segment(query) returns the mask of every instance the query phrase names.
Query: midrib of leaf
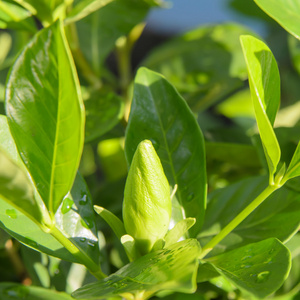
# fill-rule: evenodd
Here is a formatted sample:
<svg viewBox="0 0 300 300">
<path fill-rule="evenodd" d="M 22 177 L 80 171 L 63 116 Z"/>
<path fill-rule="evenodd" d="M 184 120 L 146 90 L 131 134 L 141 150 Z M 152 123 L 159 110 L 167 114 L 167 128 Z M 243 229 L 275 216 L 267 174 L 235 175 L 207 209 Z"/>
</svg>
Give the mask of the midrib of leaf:
<svg viewBox="0 0 300 300">
<path fill-rule="evenodd" d="M 54 210 L 53 195 L 54 189 L 53 191 L 55 173 L 57 148 L 59 131 L 60 124 L 59 123 L 60 110 L 61 102 L 61 81 L 59 61 L 58 48 L 58 44 L 56 50 L 57 59 L 58 65 L 57 63 L 58 69 L 57 68 L 58 77 L 57 75 L 58 81 L 58 101 L 56 119 L 56 127 L 55 138 L 53 146 L 53 158 L 51 166 L 51 176 L 50 180 L 49 199 L 49 208 L 51 208 L 51 212 L 55 213 Z"/>
</svg>

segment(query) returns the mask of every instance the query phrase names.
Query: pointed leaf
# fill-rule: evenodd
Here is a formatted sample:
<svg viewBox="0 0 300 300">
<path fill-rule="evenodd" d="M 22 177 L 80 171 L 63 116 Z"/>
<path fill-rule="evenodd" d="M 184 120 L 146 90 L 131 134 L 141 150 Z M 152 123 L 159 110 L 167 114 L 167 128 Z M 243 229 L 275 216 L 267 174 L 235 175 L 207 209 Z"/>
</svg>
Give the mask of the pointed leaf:
<svg viewBox="0 0 300 300">
<path fill-rule="evenodd" d="M 65 20 L 66 24 L 68 24 L 72 22 L 75 22 L 85 17 L 106 5 L 111 2 L 116 0 L 85 0 L 81 1 L 72 9 L 68 15 L 67 19 Z"/>
<path fill-rule="evenodd" d="M 241 36 L 241 43 L 248 70 L 249 83 L 257 122 L 269 168 L 270 178 L 270 183 L 273 183 L 273 177 L 280 159 L 281 151 L 277 139 L 272 127 L 274 123 L 280 100 L 280 79 L 277 64 L 273 55 L 268 47 L 261 41 L 251 36 Z"/>
<path fill-rule="evenodd" d="M 71 188 L 74 180 L 79 163 L 83 145 L 84 125 L 83 104 L 80 96 L 79 85 L 75 69 L 66 42 L 61 24 L 57 22 L 51 26 L 39 32 L 20 55 L 12 68 L 7 85 L 6 100 L 6 107 L 9 124 L 19 152 L 34 181 L 39 192 L 49 211 L 55 213 L 63 198 Z"/>
<path fill-rule="evenodd" d="M 102 207 L 98 206 L 95 205 L 94 208 L 97 214 L 101 216 L 111 228 L 119 239 L 121 239 L 122 236 L 126 234 L 126 233 L 123 222 L 116 216 L 114 214 Z"/>
<path fill-rule="evenodd" d="M 179 291 L 187 293 L 193 293 L 196 289 L 196 276 L 198 263 L 197 256 L 199 255 L 200 247 L 197 241 L 193 239 L 189 239 L 178 243 L 174 244 L 166 249 L 156 251 L 148 254 L 125 266 L 118 271 L 103 280 L 84 286 L 73 293 L 72 295 L 77 298 L 102 299 L 124 294 L 125 295 L 134 294 L 142 292 L 149 296 L 161 290 L 166 290 Z"/>
<path fill-rule="evenodd" d="M 134 96 L 129 120 L 126 135 L 125 152 L 128 163 L 130 164 L 137 146 L 143 139 L 150 139 L 154 146 L 163 166 L 166 175 L 171 186 L 178 185 L 177 198 L 185 211 L 186 217 L 195 217 L 197 221 L 190 231 L 191 236 L 195 236 L 198 232 L 202 225 L 206 202 L 206 178 L 205 159 L 204 140 L 200 129 L 194 116 L 185 102 L 176 91 L 172 85 L 162 76 L 145 68 L 141 68 L 136 76 L 134 90 Z"/>
<path fill-rule="evenodd" d="M 300 221 L 299 215 L 300 213 L 300 194 L 288 188 L 282 187 L 270 196 L 258 207 L 234 230 L 222 241 L 218 244 L 210 254 L 215 255 L 221 252 L 239 247 L 265 239 L 275 237 L 284 242 L 288 241 L 299 229 Z M 223 228 L 241 211 L 255 199 L 264 189 L 268 185 L 266 177 L 256 177 L 243 180 L 225 188 L 217 190 L 208 195 L 209 200 L 206 212 L 206 218 L 201 232 L 198 236 L 201 244 L 204 245 Z"/>
<path fill-rule="evenodd" d="M 165 237 L 165 246 L 166 248 L 171 245 L 177 242 L 180 238 L 184 236 L 191 227 L 195 224 L 196 220 L 193 218 L 188 218 L 180 221 L 170 230 L 167 233 Z"/>
<path fill-rule="evenodd" d="M 298 24 L 299 23 L 294 21 L 300 18 L 300 8 L 298 0 L 254 0 L 256 3 L 262 10 L 276 21 L 286 30 L 300 40 L 300 30 Z"/>
<path fill-rule="evenodd" d="M 231 251 L 209 259 L 208 260 L 216 269 L 217 271 L 236 286 L 244 291 L 249 292 L 255 296 L 260 298 L 264 298 L 278 289 L 287 277 L 291 267 L 291 256 L 289 251 L 282 243 L 275 239 L 268 239 L 260 242 L 248 245 Z"/>
</svg>

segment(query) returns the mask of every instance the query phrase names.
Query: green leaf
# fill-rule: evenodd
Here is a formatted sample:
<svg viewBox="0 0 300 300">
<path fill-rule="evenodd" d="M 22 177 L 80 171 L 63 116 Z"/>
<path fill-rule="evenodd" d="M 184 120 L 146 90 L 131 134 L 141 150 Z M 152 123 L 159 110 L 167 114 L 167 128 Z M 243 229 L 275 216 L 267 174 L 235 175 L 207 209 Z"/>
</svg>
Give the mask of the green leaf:
<svg viewBox="0 0 300 300">
<path fill-rule="evenodd" d="M 145 1 L 137 0 L 115 0 L 102 7 L 101 9 L 81 20 L 77 24 L 80 46 L 85 56 L 95 71 L 102 75 L 101 68 L 106 57 L 115 47 L 115 43 L 118 38 L 127 34 L 138 24 L 144 21 L 145 18 L 150 7 Z"/>
<path fill-rule="evenodd" d="M 187 101 L 190 107 L 195 111 L 201 111 L 229 95 L 243 85 L 243 81 L 247 76 L 247 71 L 245 63 L 242 56 L 242 52 L 239 46 L 239 36 L 243 34 L 254 34 L 243 26 L 232 23 L 227 24 L 203 26 L 188 32 L 165 43 L 161 46 L 157 47 L 145 60 L 142 65 L 164 75 L 175 87 L 178 91 Z"/>
<path fill-rule="evenodd" d="M 197 256 L 199 255 L 200 247 L 197 241 L 193 239 L 190 239 L 174 244 L 166 249 L 156 251 L 148 254 L 125 266 L 118 271 L 103 280 L 83 286 L 72 294 L 75 298 L 104 299 L 118 295 L 142 294 L 147 297 L 161 290 L 166 290 L 179 291 L 187 293 L 193 293 L 196 289 L 196 276 L 198 264 Z"/>
<path fill-rule="evenodd" d="M 83 146 L 84 132 L 84 111 L 74 64 L 69 53 L 61 24 L 58 22 L 39 32 L 20 55 L 11 70 L 6 91 L 6 108 L 10 128 L 20 154 L 34 181 L 39 192 L 49 211 L 55 213 L 63 198 L 71 188 L 76 174 Z"/>
<path fill-rule="evenodd" d="M 273 176 L 276 171 L 277 166 L 280 160 L 281 151 L 275 134 L 272 127 L 273 126 L 280 101 L 280 79 L 277 64 L 273 55 L 268 47 L 261 41 L 251 36 L 241 36 L 241 43 L 248 70 L 249 83 L 258 127 L 263 145 L 269 168 L 270 183 L 273 183 Z"/>
<path fill-rule="evenodd" d="M 64 199 L 55 215 L 56 226 L 80 251 L 90 258 L 97 264 L 99 264 L 99 260 L 100 254 L 99 250 L 96 224 L 92 201 L 87 185 L 81 175 L 78 172 L 73 186 L 69 194 Z"/>
<path fill-rule="evenodd" d="M 7 1 L 0 1 L 0 28 L 4 29 L 8 28 L 20 30 L 27 30 L 34 33 L 37 31 L 33 18 L 31 18 L 31 14 L 26 10 L 18 5 L 15 4 Z"/>
<path fill-rule="evenodd" d="M 0 151 L 0 163 L 1 167 L 0 172 L 0 198 L 6 201 L 20 210 L 32 219 L 38 223 L 43 224 L 43 215 L 36 200 L 34 196 L 34 191 L 31 183 L 26 173 L 19 167 L 10 160 L 5 154 Z M 50 218 L 48 215 L 48 221 Z"/>
<path fill-rule="evenodd" d="M 286 30 L 300 40 L 300 30 L 298 24 L 299 23 L 294 21 L 300 18 L 300 8 L 299 4 L 297 0 L 288 0 L 290 1 L 282 0 L 254 0 L 259 7 L 267 14 L 276 21 Z"/>
<path fill-rule="evenodd" d="M 296 177 L 300 175 L 300 141 L 295 151 L 291 161 L 285 175 L 282 181 L 283 182 L 284 182 L 289 179 Z"/>
<path fill-rule="evenodd" d="M 94 208 L 97 214 L 101 216 L 111 228 L 119 239 L 121 239 L 122 236 L 126 234 L 126 233 L 123 222 L 116 216 L 114 214 L 102 207 L 98 206 L 95 205 Z"/>
<path fill-rule="evenodd" d="M 300 73 L 300 41 L 293 36 L 289 34 L 288 39 L 289 53 L 290 53 L 293 65 L 298 74 Z"/>
<path fill-rule="evenodd" d="M 175 225 L 172 229 L 168 231 L 164 239 L 165 239 L 165 246 L 166 248 L 171 245 L 177 242 L 180 238 L 184 236 L 191 227 L 195 224 L 196 220 L 193 218 L 188 218 L 180 221 L 176 224 Z"/>
<path fill-rule="evenodd" d="M 68 15 L 66 20 L 65 21 L 66 24 L 80 20 L 99 9 L 100 9 L 111 2 L 116 0 L 85 0 L 81 1 L 72 9 Z"/>
<path fill-rule="evenodd" d="M 97 139 L 109 131 L 122 119 L 124 111 L 124 106 L 121 97 L 120 97 L 113 93 L 107 93 L 106 91 L 105 95 L 99 93 L 91 95 L 91 98 L 90 98 L 84 102 L 85 106 L 86 115 L 85 136 L 85 142 L 89 142 Z"/>
<path fill-rule="evenodd" d="M 204 215 L 206 204 L 206 176 L 204 142 L 203 137 L 200 129 L 194 116 L 185 102 L 170 83 L 162 76 L 145 68 L 141 68 L 138 72 L 135 80 L 134 91 L 134 95 L 126 133 L 125 152 L 128 163 L 130 164 L 137 146 L 143 139 L 150 139 L 154 146 L 163 166 L 164 171 L 171 186 L 178 185 L 177 198 L 184 209 L 186 217 L 194 217 L 197 221 L 190 231 L 191 236 L 195 236 L 199 231 L 203 222 Z"/>
<path fill-rule="evenodd" d="M 259 298 L 264 298 L 278 289 L 282 284 L 288 275 L 291 267 L 291 256 L 289 250 L 279 241 L 273 238 L 245 246 L 209 259 L 208 260 L 216 269 L 218 272 L 235 285 L 242 290 L 250 293 Z"/>
<path fill-rule="evenodd" d="M 24 286 L 20 284 L 14 283 L 9 283 L 3 282 L 5 283 L 0 283 L 0 298 L 3 300 L 19 299 L 26 300 L 54 300 L 52 299 L 61 300 L 72 300 L 73 298 L 69 295 L 65 293 L 39 287 L 29 286 Z"/>
<path fill-rule="evenodd" d="M 265 239 L 275 237 L 284 242 L 288 241 L 298 230 L 300 223 L 299 215 L 300 209 L 300 198 L 298 193 L 285 187 L 283 187 L 276 191 L 258 207 L 234 230 L 222 241 L 218 244 L 210 254 L 215 255 L 221 252 L 239 247 Z M 256 177 L 247 179 L 241 181 L 222 189 L 216 190 L 208 195 L 208 203 L 205 221 L 201 233 L 198 235 L 201 245 L 205 245 L 211 238 L 220 232 L 230 221 L 262 192 L 267 185 L 267 181 L 265 177 Z"/>
</svg>

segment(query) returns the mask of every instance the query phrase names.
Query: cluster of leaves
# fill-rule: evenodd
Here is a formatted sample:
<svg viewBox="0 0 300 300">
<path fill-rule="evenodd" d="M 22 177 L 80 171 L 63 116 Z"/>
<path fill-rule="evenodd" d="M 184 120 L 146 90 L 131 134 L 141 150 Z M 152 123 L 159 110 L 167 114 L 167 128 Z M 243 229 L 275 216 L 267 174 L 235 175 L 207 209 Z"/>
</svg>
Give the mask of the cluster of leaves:
<svg viewBox="0 0 300 300">
<path fill-rule="evenodd" d="M 291 103 L 283 97 L 291 88 L 280 90 L 280 76 L 275 58 L 265 42 L 243 26 L 233 23 L 200 27 L 171 40 L 154 50 L 145 59 L 134 77 L 132 73 L 130 59 L 133 47 L 143 30 L 143 21 L 149 10 L 164 3 L 152 0 L 1 0 L 0 5 L 0 27 L 7 30 L 0 33 L 0 98 L 1 102 L 0 129 L 0 228 L 1 265 L 7 267 L 8 256 L 15 272 L 4 271 L 0 286 L 0 299 L 113 299 L 122 297 L 126 299 L 147 299 L 155 296 L 180 299 L 182 293 L 194 293 L 190 299 L 208 299 L 220 296 L 232 298 L 263 298 L 272 294 L 275 298 L 293 299 L 300 292 L 300 246 L 299 242 L 300 206 L 299 186 L 300 160 L 298 103 Z M 134 237 L 127 236 L 121 217 L 125 179 L 138 145 L 145 140 L 150 140 L 159 158 L 171 190 L 175 187 L 172 199 L 171 229 L 146 253 L 131 256 Z M 299 73 L 299 27 L 293 15 L 300 16 L 300 10 L 296 0 L 285 1 L 255 0 L 256 4 L 290 33 L 288 45 L 295 69 Z M 117 77 L 107 65 L 107 58 L 113 51 L 118 69 Z M 281 96 L 287 106 L 278 112 Z M 34 284 L 27 286 L 15 282 L 23 280 Z M 155 174 L 149 173 L 149 181 L 156 182 Z M 143 191 L 136 194 L 145 202 Z M 250 89 L 243 84 L 248 77 Z M 216 112 L 224 117 L 217 119 Z M 102 218 L 96 216 L 94 209 Z"/>
</svg>

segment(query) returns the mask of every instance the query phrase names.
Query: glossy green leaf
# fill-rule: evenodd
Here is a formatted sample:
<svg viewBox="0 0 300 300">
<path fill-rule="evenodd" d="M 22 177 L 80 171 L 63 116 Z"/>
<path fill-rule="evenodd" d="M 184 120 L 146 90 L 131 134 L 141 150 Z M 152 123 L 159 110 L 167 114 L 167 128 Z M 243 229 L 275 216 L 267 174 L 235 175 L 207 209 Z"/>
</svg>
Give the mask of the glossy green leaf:
<svg viewBox="0 0 300 300">
<path fill-rule="evenodd" d="M 24 286 L 20 284 L 3 282 L 4 283 L 0 283 L 0 298 L 3 300 L 19 299 L 26 300 L 54 300 L 52 299 L 61 300 L 72 300 L 73 298 L 69 295 L 65 293 L 39 287 L 29 286 Z"/>
<path fill-rule="evenodd" d="M 279 107 L 280 99 L 280 79 L 277 64 L 273 55 L 268 47 L 261 41 L 251 36 L 241 36 L 241 43 L 248 70 L 249 83 L 257 122 L 258 127 L 269 167 L 270 183 L 273 183 L 273 177 L 280 159 L 281 151 L 277 139 L 272 127 Z"/>
<path fill-rule="evenodd" d="M 137 0 L 114 0 L 107 4 L 97 11 L 76 23 L 78 30 L 79 40 L 81 48 L 86 58 L 97 73 L 104 75 L 101 71 L 102 65 L 107 56 L 115 47 L 116 40 L 120 37 L 128 34 L 134 26 L 144 21 L 145 18 L 150 7 L 145 1 Z"/>
<path fill-rule="evenodd" d="M 197 221 L 190 231 L 191 236 L 195 236 L 201 227 L 203 220 L 206 204 L 206 176 L 204 143 L 203 136 L 195 118 L 185 102 L 170 83 L 162 76 L 145 68 L 141 68 L 138 72 L 135 80 L 134 91 L 134 96 L 126 133 L 125 152 L 128 163 L 130 164 L 137 146 L 143 139 L 150 139 L 154 146 L 163 166 L 164 171 L 171 186 L 178 185 L 178 189 L 176 195 L 185 212 L 186 217 L 194 217 Z"/>
<path fill-rule="evenodd" d="M 166 249 L 156 251 L 148 254 L 125 266 L 118 271 L 103 280 L 83 286 L 72 294 L 75 298 L 101 299 L 119 295 L 142 294 L 147 297 L 161 290 L 166 290 L 179 291 L 187 293 L 193 293 L 196 289 L 196 276 L 198 263 L 197 256 L 199 255 L 200 247 L 197 241 L 193 239 L 189 239 L 178 243 L 174 244 Z"/>
<path fill-rule="evenodd" d="M 287 242 L 285 246 L 290 250 L 292 258 L 292 267 L 288 277 L 285 281 L 281 288 L 276 292 L 275 297 L 286 297 L 282 299 L 294 299 L 293 297 L 298 293 L 300 292 L 300 235 L 298 232 L 298 234 L 294 236 L 291 240 Z"/>
<path fill-rule="evenodd" d="M 66 42 L 61 24 L 58 22 L 39 32 L 20 55 L 11 70 L 7 86 L 6 97 L 6 108 L 10 128 L 20 154 L 35 183 L 38 190 L 49 211 L 55 213 L 63 198 L 71 188 L 76 174 L 83 146 L 84 132 L 84 125 L 83 104 L 80 95 L 79 84 L 74 66 Z"/>
<path fill-rule="evenodd" d="M 215 267 L 217 271 L 236 286 L 242 290 L 250 293 L 259 298 L 264 298 L 278 289 L 287 277 L 291 267 L 291 256 L 289 250 L 279 241 L 272 238 L 257 243 L 253 243 L 209 259 L 208 261 Z"/>
<path fill-rule="evenodd" d="M 43 216 L 38 204 L 34 196 L 34 191 L 31 183 L 26 173 L 19 167 L 14 163 L 0 150 L 0 163 L 1 167 L 0 172 L 0 198 L 8 202 L 12 205 L 16 207 L 28 216 L 37 222 L 41 224 L 43 223 Z"/>
<path fill-rule="evenodd" d="M 300 143 L 298 143 L 298 145 L 293 156 L 289 166 L 286 172 L 286 174 L 283 179 L 283 181 L 296 177 L 300 175 Z"/>
<path fill-rule="evenodd" d="M 97 214 L 101 216 L 111 228 L 119 239 L 121 239 L 122 236 L 126 234 L 126 233 L 123 222 L 116 216 L 114 214 L 102 207 L 98 206 L 95 205 L 94 208 Z"/>
<path fill-rule="evenodd" d="M 176 224 L 175 225 L 172 229 L 168 231 L 164 239 L 165 239 L 165 246 L 166 248 L 171 245 L 177 242 L 178 242 L 179 239 L 184 236 L 191 227 L 195 224 L 196 220 L 193 218 L 188 218 L 180 221 Z"/>
<path fill-rule="evenodd" d="M 247 71 L 245 63 L 242 57 L 242 52 L 239 43 L 239 36 L 243 34 L 254 34 L 244 27 L 240 25 L 232 23 L 227 24 L 203 26 L 188 32 L 181 36 L 171 40 L 156 48 L 146 59 L 142 64 L 147 67 L 164 75 L 187 101 L 191 108 L 195 111 L 201 111 L 229 95 L 243 85 L 242 81 L 246 79 L 247 75 Z"/>
<path fill-rule="evenodd" d="M 98 243 L 97 231 L 91 196 L 88 190 L 88 188 L 84 180 L 78 172 L 71 191 L 65 198 L 55 214 L 56 226 L 75 246 L 83 253 L 90 258 L 97 264 L 99 264 L 99 259 L 100 255 Z"/>
<path fill-rule="evenodd" d="M 72 9 L 68 15 L 67 19 L 65 20 L 66 24 L 73 22 L 75 22 L 85 17 L 99 9 L 100 9 L 111 2 L 116 0 L 85 0 L 81 1 Z"/>
<path fill-rule="evenodd" d="M 0 1 L 0 28 L 4 29 L 8 28 L 20 30 L 27 30 L 31 32 L 36 32 L 36 27 L 33 18 L 31 18 L 31 14 L 26 10 L 18 5 L 15 4 L 4 0 L 5 1 L 1 0 L 3 1 Z"/>
<path fill-rule="evenodd" d="M 281 189 L 276 191 L 257 208 L 237 227 L 222 241 L 218 244 L 210 254 L 213 255 L 265 239 L 275 237 L 284 242 L 290 239 L 298 230 L 300 223 L 299 213 L 300 209 L 300 198 L 298 193 L 283 186 Z M 202 230 L 198 237 L 201 245 L 204 245 L 223 228 L 240 212 L 262 192 L 268 184 L 266 177 L 255 177 L 253 178 L 245 179 L 241 181 L 222 189 L 216 190 L 208 195 L 208 203 L 205 220 Z"/>
<path fill-rule="evenodd" d="M 254 0 L 259 7 L 267 14 L 276 21 L 286 30 L 300 40 L 300 31 L 297 20 L 300 16 L 300 6 L 298 0 Z"/>
<path fill-rule="evenodd" d="M 124 107 L 122 99 L 114 93 L 107 93 L 106 91 L 105 95 L 97 93 L 92 95 L 89 99 L 84 102 L 85 106 L 86 115 L 85 136 L 85 142 L 89 142 L 99 138 L 110 130 L 122 119 L 124 111 Z"/>
<path fill-rule="evenodd" d="M 290 53 L 293 65 L 297 72 L 300 73 L 300 41 L 293 36 L 289 34 L 288 39 L 289 53 Z"/>
</svg>

